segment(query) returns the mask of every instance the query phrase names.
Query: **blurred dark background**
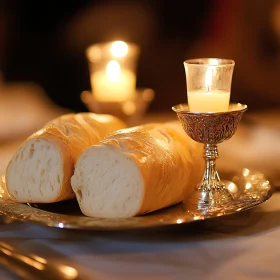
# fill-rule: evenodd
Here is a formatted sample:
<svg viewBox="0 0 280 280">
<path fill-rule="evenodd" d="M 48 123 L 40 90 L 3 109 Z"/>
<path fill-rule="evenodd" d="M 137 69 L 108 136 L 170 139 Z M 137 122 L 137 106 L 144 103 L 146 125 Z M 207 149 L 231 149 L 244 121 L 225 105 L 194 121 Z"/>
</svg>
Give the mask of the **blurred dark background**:
<svg viewBox="0 0 280 280">
<path fill-rule="evenodd" d="M 157 95 L 150 108 L 151 111 L 168 111 L 174 104 L 186 101 L 186 85 L 183 64 L 184 59 L 199 57 L 217 57 L 234 59 L 236 63 L 233 79 L 231 101 L 247 103 L 252 110 L 280 107 L 280 55 L 280 2 L 275 0 L 262 0 L 258 1 L 248 0 L 206 0 L 186 1 L 120 0 L 110 1 L 78 0 L 74 1 L 66 0 L 1 0 L 0 5 L 0 71 L 5 82 L 31 81 L 40 86 L 56 104 L 74 111 L 87 111 L 80 99 L 81 92 L 90 88 L 90 84 L 87 60 L 85 56 L 85 49 L 93 43 L 116 40 L 122 40 L 139 44 L 141 48 L 137 74 L 137 87 L 152 87 Z"/>
</svg>

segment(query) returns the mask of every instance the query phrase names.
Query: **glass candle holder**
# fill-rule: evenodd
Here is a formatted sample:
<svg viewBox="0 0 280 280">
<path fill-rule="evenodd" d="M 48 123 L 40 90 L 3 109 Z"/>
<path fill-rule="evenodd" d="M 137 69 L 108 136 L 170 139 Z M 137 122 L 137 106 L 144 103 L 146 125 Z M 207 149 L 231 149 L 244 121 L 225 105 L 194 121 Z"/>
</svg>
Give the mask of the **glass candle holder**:
<svg viewBox="0 0 280 280">
<path fill-rule="evenodd" d="M 134 98 L 129 100 L 117 102 L 101 102 L 95 99 L 93 94 L 89 91 L 83 91 L 81 94 L 81 98 L 82 102 L 86 105 L 89 111 L 101 114 L 110 114 L 115 116 L 125 121 L 128 126 L 133 126 L 141 124 L 142 119 L 146 112 L 150 104 L 154 98 L 155 93 L 153 89 L 147 88 L 139 88 L 135 90 Z"/>
<path fill-rule="evenodd" d="M 126 43 L 122 41 L 116 41 L 112 42 L 95 44 L 87 48 L 86 53 L 89 62 L 90 78 L 93 96 L 96 101 L 101 102 L 122 102 L 134 99 L 136 84 L 136 69 L 139 53 L 139 48 L 137 45 L 130 43 Z"/>
<path fill-rule="evenodd" d="M 212 58 L 202 58 L 187 60 L 184 63 L 186 75 L 187 89 L 187 93 L 189 109 L 192 112 L 224 112 L 228 110 L 230 99 L 230 94 L 232 78 L 235 63 L 233 60 Z"/>
</svg>

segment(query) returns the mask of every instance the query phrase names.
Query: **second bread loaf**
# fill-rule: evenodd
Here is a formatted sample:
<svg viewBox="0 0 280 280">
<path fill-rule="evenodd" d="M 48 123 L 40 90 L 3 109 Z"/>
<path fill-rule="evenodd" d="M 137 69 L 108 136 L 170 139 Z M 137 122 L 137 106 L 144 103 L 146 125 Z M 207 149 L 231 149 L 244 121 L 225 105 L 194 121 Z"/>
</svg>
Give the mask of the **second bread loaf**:
<svg viewBox="0 0 280 280">
<path fill-rule="evenodd" d="M 100 144 L 88 148 L 82 153 L 77 162 L 74 175 L 71 180 L 72 186 L 82 211 L 87 216 L 107 218 L 117 218 L 130 217 L 154 211 L 180 202 L 187 196 L 202 179 L 204 167 L 204 161 L 202 157 L 203 145 L 195 142 L 187 136 L 178 122 L 163 124 L 150 124 L 118 131 L 105 138 Z"/>
</svg>

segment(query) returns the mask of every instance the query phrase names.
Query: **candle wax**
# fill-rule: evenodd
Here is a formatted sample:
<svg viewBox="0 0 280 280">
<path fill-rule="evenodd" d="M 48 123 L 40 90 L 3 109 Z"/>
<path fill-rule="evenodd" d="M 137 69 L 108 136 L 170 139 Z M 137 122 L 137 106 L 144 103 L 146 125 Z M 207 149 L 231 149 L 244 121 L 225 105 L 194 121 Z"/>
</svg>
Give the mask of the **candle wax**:
<svg viewBox="0 0 280 280">
<path fill-rule="evenodd" d="M 198 91 L 188 92 L 188 104 L 191 112 L 224 112 L 228 110 L 229 103 L 230 97 L 230 92 L 219 90 L 213 90 L 209 91 L 205 90 L 200 90 Z"/>
<path fill-rule="evenodd" d="M 119 79 L 114 80 L 110 79 L 105 71 L 96 72 L 91 75 L 91 84 L 93 91 L 94 98 L 98 101 L 103 102 L 121 102 L 133 99 L 135 94 L 136 82 L 136 76 L 133 72 L 126 70 L 121 70 L 120 74 Z"/>
</svg>

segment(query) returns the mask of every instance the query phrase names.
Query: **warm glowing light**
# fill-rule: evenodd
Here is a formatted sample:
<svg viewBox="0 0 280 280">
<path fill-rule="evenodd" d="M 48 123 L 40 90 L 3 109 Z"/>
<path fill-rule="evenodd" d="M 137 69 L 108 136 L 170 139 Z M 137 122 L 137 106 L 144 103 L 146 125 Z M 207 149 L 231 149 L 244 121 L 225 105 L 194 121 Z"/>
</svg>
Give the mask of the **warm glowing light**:
<svg viewBox="0 0 280 280">
<path fill-rule="evenodd" d="M 247 190 L 251 188 L 252 187 L 251 183 L 248 182 L 248 184 L 247 182 L 245 187 Z"/>
<path fill-rule="evenodd" d="M 117 61 L 113 60 L 107 64 L 106 71 L 107 76 L 109 80 L 113 82 L 117 82 L 120 81 L 121 69 L 120 65 Z"/>
<path fill-rule="evenodd" d="M 237 188 L 235 184 L 231 182 L 228 187 L 228 190 L 233 193 L 235 193 L 237 190 Z"/>
<path fill-rule="evenodd" d="M 135 99 L 136 87 L 136 76 L 135 67 L 138 56 L 138 46 L 120 41 L 115 41 L 111 42 L 96 44 L 90 47 L 87 52 L 87 55 L 90 62 L 90 76 L 92 92 L 94 99 L 98 102 L 123 102 L 133 100 Z M 91 51 L 96 48 L 99 52 L 99 55 L 96 51 L 94 55 Z M 81 96 L 85 99 L 86 99 L 85 94 Z M 129 110 L 132 109 L 131 105 Z M 89 105 L 89 102 L 85 103 Z"/>
<path fill-rule="evenodd" d="M 47 264 L 47 260 L 39 256 L 31 254 L 30 256 L 37 261 L 43 264 Z"/>
<path fill-rule="evenodd" d="M 210 58 L 209 61 L 209 65 L 219 65 L 219 60 L 215 58 Z"/>
<path fill-rule="evenodd" d="M 266 181 L 261 185 L 266 188 L 267 187 L 269 186 L 269 181 Z"/>
<path fill-rule="evenodd" d="M 26 256 L 24 256 L 18 255 L 18 259 L 20 259 L 27 264 L 39 270 L 44 270 L 45 268 L 45 266 L 41 263 L 37 262 L 37 261 L 30 258 Z"/>
<path fill-rule="evenodd" d="M 244 168 L 242 172 L 243 176 L 246 177 L 248 176 L 250 172 L 249 169 L 245 168 Z"/>
<path fill-rule="evenodd" d="M 211 67 L 209 67 L 206 72 L 205 77 L 205 86 L 208 92 L 211 91 L 212 81 L 212 71 Z"/>
<path fill-rule="evenodd" d="M 9 250 L 13 250 L 13 247 L 3 242 L 0 242 L 0 245 L 5 248 Z"/>
<path fill-rule="evenodd" d="M 78 271 L 74 268 L 69 266 L 61 265 L 60 264 L 59 268 L 62 273 L 64 273 L 65 278 L 68 279 L 75 279 L 78 275 Z"/>
<path fill-rule="evenodd" d="M 182 220 L 181 219 L 177 219 L 176 223 L 177 221 L 177 224 L 181 224 L 182 222 Z"/>
<path fill-rule="evenodd" d="M 127 115 L 132 115 L 134 114 L 136 110 L 136 106 L 134 102 L 130 101 L 125 102 L 122 106 L 123 112 Z"/>
<path fill-rule="evenodd" d="M 64 225 L 61 221 L 58 225 L 59 228 L 64 228 Z"/>
<path fill-rule="evenodd" d="M 3 248 L 1 249 L 0 250 L 0 251 L 9 256 L 12 256 L 12 252 L 7 249 Z"/>
<path fill-rule="evenodd" d="M 123 57 L 127 55 L 128 51 L 128 46 L 125 42 L 121 41 L 116 41 L 112 44 L 111 48 L 111 52 L 114 57 Z"/>
</svg>

